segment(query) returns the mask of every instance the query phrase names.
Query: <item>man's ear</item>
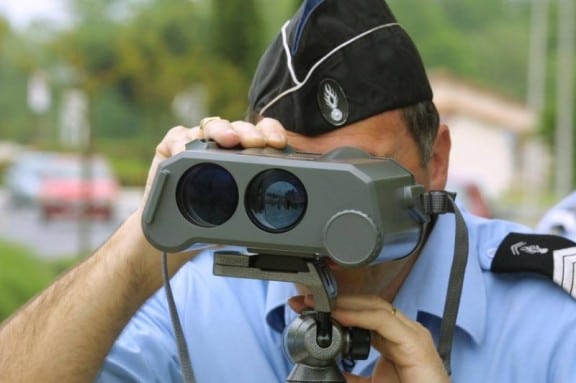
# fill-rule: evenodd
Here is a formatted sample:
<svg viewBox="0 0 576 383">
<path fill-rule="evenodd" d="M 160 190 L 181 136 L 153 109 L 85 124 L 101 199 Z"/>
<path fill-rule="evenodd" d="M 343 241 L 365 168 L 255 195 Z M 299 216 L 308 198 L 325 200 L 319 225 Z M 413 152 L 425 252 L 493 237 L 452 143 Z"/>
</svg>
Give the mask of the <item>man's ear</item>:
<svg viewBox="0 0 576 383">
<path fill-rule="evenodd" d="M 449 161 L 451 146 L 451 141 L 450 132 L 448 126 L 444 124 L 440 124 L 437 134 L 433 149 L 432 156 L 430 163 L 430 186 L 432 190 L 443 190 L 446 185 L 448 175 Z"/>
</svg>

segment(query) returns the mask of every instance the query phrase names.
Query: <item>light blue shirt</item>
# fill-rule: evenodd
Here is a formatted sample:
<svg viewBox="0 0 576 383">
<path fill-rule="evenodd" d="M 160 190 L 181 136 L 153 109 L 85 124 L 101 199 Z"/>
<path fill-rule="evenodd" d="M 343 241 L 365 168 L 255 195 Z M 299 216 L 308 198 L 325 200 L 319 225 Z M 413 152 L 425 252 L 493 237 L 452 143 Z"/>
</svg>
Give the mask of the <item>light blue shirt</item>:
<svg viewBox="0 0 576 383">
<path fill-rule="evenodd" d="M 496 248 L 509 231 L 526 232 L 526 228 L 508 222 L 482 219 L 464 213 L 470 236 L 470 249 L 452 353 L 452 381 L 456 383 L 531 383 L 561 383 L 576 382 L 576 301 L 550 281 L 536 274 L 497 274 L 490 272 L 490 265 Z M 292 367 L 283 352 L 281 329 L 283 323 L 288 323 L 297 316 L 284 305 L 287 299 L 297 293 L 290 283 L 219 277 L 212 275 L 212 255 L 206 252 L 182 268 L 171 281 L 191 358 L 197 383 L 284 382 Z M 146 303 L 127 326 L 108 356 L 99 377 L 98 382 L 182 382 L 175 340 L 163 289 Z M 451 214 L 440 216 L 422 253 L 394 301 L 394 305 L 408 316 L 426 326 L 437 341 L 453 252 L 454 218 Z M 368 360 L 356 362 L 354 373 L 368 375 L 379 354 L 373 350 Z"/>
</svg>

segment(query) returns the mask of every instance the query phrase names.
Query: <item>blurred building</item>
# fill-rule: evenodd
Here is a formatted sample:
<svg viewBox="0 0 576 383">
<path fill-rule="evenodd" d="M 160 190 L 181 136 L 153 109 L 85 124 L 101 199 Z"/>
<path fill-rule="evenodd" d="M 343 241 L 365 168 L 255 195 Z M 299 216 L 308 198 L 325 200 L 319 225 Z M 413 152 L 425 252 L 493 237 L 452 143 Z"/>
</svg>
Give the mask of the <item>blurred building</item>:
<svg viewBox="0 0 576 383">
<path fill-rule="evenodd" d="M 0 172 L 4 168 L 8 166 L 24 149 L 22 145 L 9 141 L 0 141 Z"/>
<path fill-rule="evenodd" d="M 549 188 L 550 153 L 537 134 L 537 115 L 520 101 L 510 99 L 496 92 L 479 87 L 471 83 L 445 73 L 430 73 L 430 78 L 434 91 L 434 100 L 439 110 L 442 121 L 451 128 L 452 150 L 450 165 L 450 177 L 477 183 L 490 200 L 497 200 L 509 193 L 514 193 L 526 202 L 534 201 Z"/>
</svg>

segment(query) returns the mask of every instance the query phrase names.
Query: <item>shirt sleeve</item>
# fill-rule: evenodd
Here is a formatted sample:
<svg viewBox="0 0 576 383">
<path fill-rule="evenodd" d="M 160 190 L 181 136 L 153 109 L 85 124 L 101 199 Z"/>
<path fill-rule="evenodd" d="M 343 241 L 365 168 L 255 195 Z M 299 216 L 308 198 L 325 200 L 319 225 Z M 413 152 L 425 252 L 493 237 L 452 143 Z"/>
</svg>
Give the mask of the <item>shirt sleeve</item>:
<svg viewBox="0 0 576 383">
<path fill-rule="evenodd" d="M 162 288 L 146 302 L 130 321 L 116 341 L 106 359 L 96 381 L 104 383 L 149 382 L 182 382 L 183 378 L 181 373 L 176 344 L 171 325 L 164 289 Z"/>
</svg>

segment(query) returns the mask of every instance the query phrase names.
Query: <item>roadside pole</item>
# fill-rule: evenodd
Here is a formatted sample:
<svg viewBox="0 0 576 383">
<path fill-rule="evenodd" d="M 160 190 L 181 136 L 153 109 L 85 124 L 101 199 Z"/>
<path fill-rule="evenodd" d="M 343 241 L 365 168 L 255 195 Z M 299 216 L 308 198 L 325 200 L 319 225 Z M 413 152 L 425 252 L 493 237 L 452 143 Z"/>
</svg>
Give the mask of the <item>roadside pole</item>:
<svg viewBox="0 0 576 383">
<path fill-rule="evenodd" d="M 29 109 L 34 113 L 34 143 L 38 145 L 43 143 L 47 137 L 47 128 L 45 117 L 51 106 L 52 102 L 52 96 L 46 73 L 42 70 L 38 70 L 30 76 L 28 81 L 27 96 L 27 101 Z"/>
<path fill-rule="evenodd" d="M 558 30 L 558 61 L 556 74 L 557 78 L 557 101 L 555 139 L 556 161 L 555 188 L 556 198 L 562 198 L 573 190 L 573 161 L 574 151 L 573 147 L 574 139 L 574 71 L 575 37 L 574 18 L 576 17 L 574 0 L 558 0 L 558 15 L 559 19 Z"/>
<path fill-rule="evenodd" d="M 89 100 L 86 92 L 76 89 L 70 89 L 65 92 L 62 104 L 60 130 L 60 141 L 62 146 L 70 148 L 80 152 L 81 156 L 81 180 L 91 180 L 93 176 L 93 171 L 91 163 L 93 147 L 91 128 L 89 120 Z M 88 211 L 92 198 L 90 189 L 85 197 L 81 199 L 81 204 L 78 209 L 80 213 L 78 217 L 77 244 L 77 256 L 82 259 L 91 248 L 91 236 L 92 230 L 90 217 L 83 212 Z"/>
</svg>

